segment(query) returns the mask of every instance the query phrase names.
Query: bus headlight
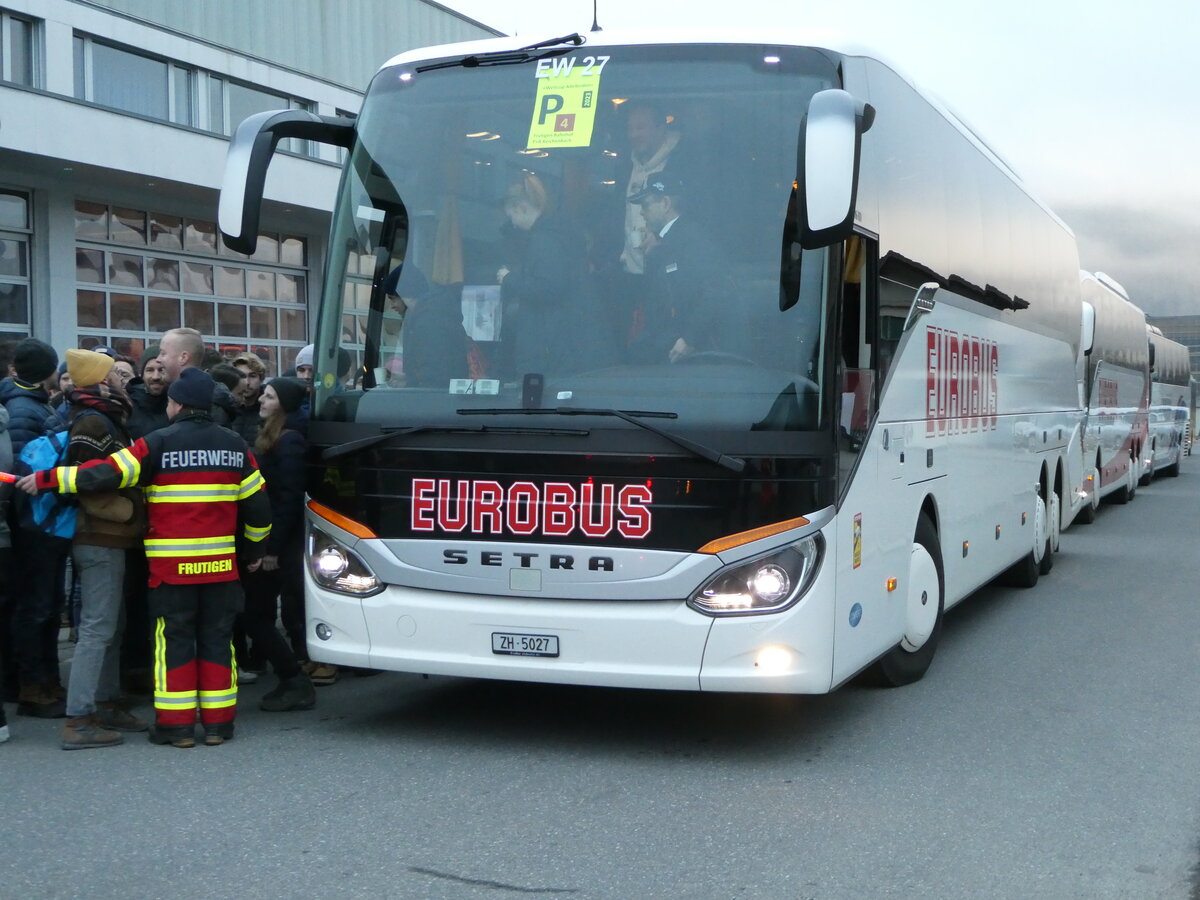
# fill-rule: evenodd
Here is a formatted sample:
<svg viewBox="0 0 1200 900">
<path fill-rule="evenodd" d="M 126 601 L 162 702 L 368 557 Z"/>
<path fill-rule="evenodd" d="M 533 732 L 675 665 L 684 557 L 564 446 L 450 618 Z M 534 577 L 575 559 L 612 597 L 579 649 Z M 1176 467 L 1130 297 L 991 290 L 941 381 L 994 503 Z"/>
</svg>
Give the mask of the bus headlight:
<svg viewBox="0 0 1200 900">
<path fill-rule="evenodd" d="M 741 615 L 779 612 L 795 604 L 805 593 L 813 581 L 823 554 L 824 542 L 820 534 L 814 534 L 784 548 L 747 561 L 737 563 L 717 573 L 687 600 L 690 607 L 708 615 Z"/>
<path fill-rule="evenodd" d="M 313 579 L 322 587 L 336 592 L 358 596 L 366 596 L 380 592 L 384 588 L 375 575 L 361 558 L 318 529 L 310 529 L 307 552 L 307 563 Z"/>
</svg>

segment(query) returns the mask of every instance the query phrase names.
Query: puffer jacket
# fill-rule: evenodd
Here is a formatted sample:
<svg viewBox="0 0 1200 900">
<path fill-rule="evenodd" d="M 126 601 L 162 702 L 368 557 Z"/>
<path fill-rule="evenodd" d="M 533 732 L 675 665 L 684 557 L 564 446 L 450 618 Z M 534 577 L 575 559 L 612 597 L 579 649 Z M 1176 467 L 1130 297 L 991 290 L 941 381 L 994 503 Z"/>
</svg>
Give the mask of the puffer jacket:
<svg viewBox="0 0 1200 900">
<path fill-rule="evenodd" d="M 170 423 L 166 411 L 168 397 L 165 389 L 160 395 L 151 395 L 141 381 L 136 379 L 129 384 L 128 393 L 134 408 L 129 421 L 129 430 L 133 439 L 142 438 L 153 431 L 167 427 Z"/>
<path fill-rule="evenodd" d="M 9 416 L 7 410 L 0 405 L 0 471 L 12 473 L 14 458 L 11 441 L 8 431 Z M 0 549 L 11 547 L 11 534 L 8 519 L 8 513 L 14 488 L 12 484 L 0 482 Z"/>
<path fill-rule="evenodd" d="M 214 389 L 213 402 L 211 410 L 211 418 L 218 425 L 232 429 L 235 420 L 241 409 L 241 405 L 224 384 L 216 383 Z"/>
<path fill-rule="evenodd" d="M 304 501 L 306 482 L 306 458 L 308 416 L 302 409 L 286 415 L 284 430 L 273 447 L 258 456 L 258 461 L 271 505 L 272 529 L 266 553 L 275 556 L 285 555 L 287 548 L 302 543 L 304 527 Z"/>
<path fill-rule="evenodd" d="M 0 380 L 0 402 L 6 409 L 9 417 L 8 430 L 14 456 L 18 456 L 28 441 L 47 433 L 56 423 L 54 410 L 50 407 L 48 394 L 41 384 L 30 384 L 14 376 Z"/>
</svg>

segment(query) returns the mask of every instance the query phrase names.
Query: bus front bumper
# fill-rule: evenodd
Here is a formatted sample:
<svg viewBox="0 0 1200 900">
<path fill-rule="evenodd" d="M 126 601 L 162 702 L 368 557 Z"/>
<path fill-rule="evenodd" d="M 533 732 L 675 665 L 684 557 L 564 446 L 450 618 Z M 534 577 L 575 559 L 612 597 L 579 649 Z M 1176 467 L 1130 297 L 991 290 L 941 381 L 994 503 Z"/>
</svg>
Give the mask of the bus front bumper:
<svg viewBox="0 0 1200 900">
<path fill-rule="evenodd" d="M 528 599 L 424 590 L 392 585 L 370 598 L 353 597 L 318 588 L 306 571 L 306 628 L 308 649 L 312 659 L 339 665 L 424 674 L 549 683 L 694 691 L 824 693 L 831 689 L 831 627 L 816 603 L 804 602 L 778 615 L 715 619 L 695 611 L 681 601 L 620 601 Z M 796 635 L 806 635 L 805 646 L 796 646 Z M 558 655 L 522 655 L 554 652 Z"/>
</svg>

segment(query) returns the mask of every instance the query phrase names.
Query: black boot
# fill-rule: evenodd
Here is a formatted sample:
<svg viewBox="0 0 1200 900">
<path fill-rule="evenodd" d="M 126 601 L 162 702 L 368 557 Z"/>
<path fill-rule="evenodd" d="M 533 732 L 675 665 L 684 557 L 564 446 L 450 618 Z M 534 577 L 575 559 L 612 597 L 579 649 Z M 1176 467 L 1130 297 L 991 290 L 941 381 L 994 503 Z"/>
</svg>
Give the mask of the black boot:
<svg viewBox="0 0 1200 900">
<path fill-rule="evenodd" d="M 295 711 L 312 709 L 315 704 L 316 693 L 313 684 L 302 671 L 289 678 L 280 680 L 278 686 L 264 696 L 260 704 L 260 709 L 272 712 Z"/>
</svg>

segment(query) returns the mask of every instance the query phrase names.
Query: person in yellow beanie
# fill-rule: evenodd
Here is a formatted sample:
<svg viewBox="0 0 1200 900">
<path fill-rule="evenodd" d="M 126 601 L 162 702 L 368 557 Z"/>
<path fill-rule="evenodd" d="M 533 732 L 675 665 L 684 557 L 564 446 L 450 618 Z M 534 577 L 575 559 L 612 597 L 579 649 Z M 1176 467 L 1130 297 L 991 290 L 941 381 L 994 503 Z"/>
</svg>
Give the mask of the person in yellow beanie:
<svg viewBox="0 0 1200 900">
<path fill-rule="evenodd" d="M 123 586 L 126 550 L 139 545 L 145 528 L 141 494 L 136 487 L 121 490 L 79 495 L 80 504 L 71 553 L 81 584 L 82 602 L 77 642 L 67 690 L 66 716 L 61 742 L 62 749 L 81 749 L 113 746 L 123 742 L 122 731 L 145 731 L 149 725 L 119 705 L 119 666 L 121 642 L 125 626 Z M 66 463 L 71 466 L 106 457 L 132 443 L 127 429 L 131 405 L 112 357 L 88 350 L 68 349 L 65 361 L 74 386 L 68 393 L 70 432 Z"/>
</svg>

